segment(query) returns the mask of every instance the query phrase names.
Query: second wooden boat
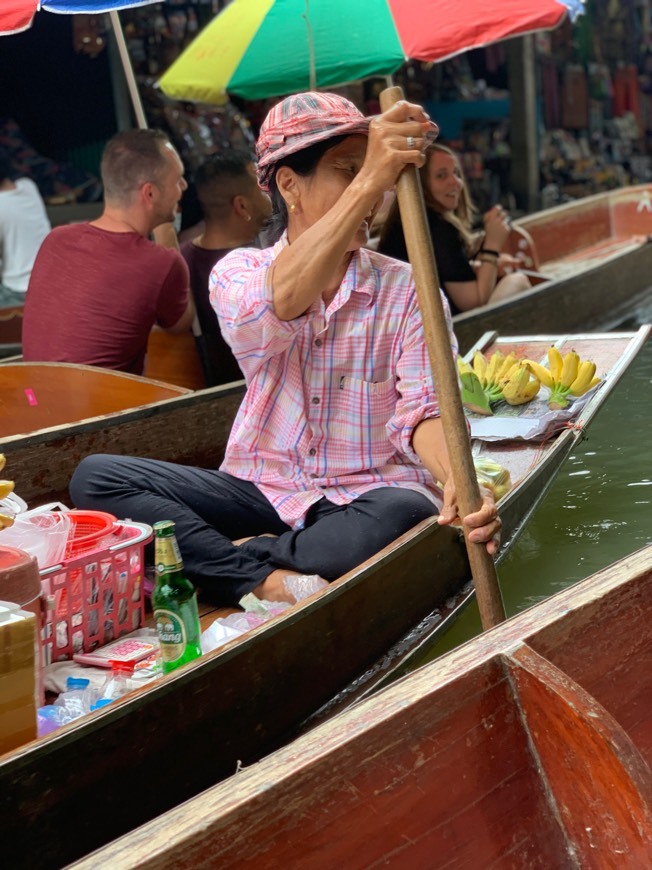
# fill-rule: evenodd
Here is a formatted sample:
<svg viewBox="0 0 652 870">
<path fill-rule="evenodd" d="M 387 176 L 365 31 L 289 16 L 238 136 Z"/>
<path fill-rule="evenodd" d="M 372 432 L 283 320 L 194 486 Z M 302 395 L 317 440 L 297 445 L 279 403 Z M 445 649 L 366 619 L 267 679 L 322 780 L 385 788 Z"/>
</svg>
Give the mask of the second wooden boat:
<svg viewBox="0 0 652 870">
<path fill-rule="evenodd" d="M 531 289 L 514 297 L 463 313 L 454 318 L 455 331 L 462 349 L 466 351 L 486 330 L 493 329 L 502 334 L 558 333 L 563 331 L 611 329 L 623 322 L 636 308 L 652 303 L 652 185 L 639 185 L 601 193 L 533 214 L 515 221 L 511 253 L 523 255 L 534 285 Z M 525 230 L 533 245 L 518 231 L 519 227 Z"/>
</svg>

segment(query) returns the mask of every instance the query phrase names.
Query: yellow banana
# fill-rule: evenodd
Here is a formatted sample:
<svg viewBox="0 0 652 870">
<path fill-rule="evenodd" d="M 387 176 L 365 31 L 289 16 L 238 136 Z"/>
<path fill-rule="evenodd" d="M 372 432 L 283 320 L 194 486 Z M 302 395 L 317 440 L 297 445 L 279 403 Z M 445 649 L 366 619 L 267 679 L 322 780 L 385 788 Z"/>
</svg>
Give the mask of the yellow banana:
<svg viewBox="0 0 652 870">
<path fill-rule="evenodd" d="M 539 392 L 541 385 L 538 379 L 534 377 L 530 380 L 522 392 L 525 397 L 525 401 L 529 401 L 533 399 Z"/>
<path fill-rule="evenodd" d="M 487 364 L 484 355 L 479 351 L 475 351 L 473 359 L 473 369 L 484 387 L 485 381 L 485 376 Z"/>
<path fill-rule="evenodd" d="M 2 471 L 6 463 L 6 459 L 4 454 L 0 452 L 0 471 Z"/>
<path fill-rule="evenodd" d="M 569 392 L 576 396 L 580 396 L 587 392 L 596 370 L 596 364 L 591 361 L 585 360 L 580 363 L 578 369 L 577 376 L 570 386 Z"/>
<path fill-rule="evenodd" d="M 459 355 L 457 358 L 457 364 L 458 372 L 460 375 L 466 374 L 473 371 L 470 365 Z"/>
<path fill-rule="evenodd" d="M 570 387 L 577 377 L 580 360 L 579 356 L 573 349 L 564 355 L 560 382 L 563 387 Z"/>
<path fill-rule="evenodd" d="M 492 355 L 487 366 L 485 374 L 485 384 L 490 385 L 496 383 L 496 374 L 504 358 L 501 351 L 495 351 Z"/>
<path fill-rule="evenodd" d="M 0 530 L 12 526 L 14 522 L 14 518 L 10 516 L 0 513 Z"/>
<path fill-rule="evenodd" d="M 558 382 L 560 381 L 563 364 L 563 359 L 557 347 L 551 346 L 547 352 L 549 367 L 553 381 Z"/>
<path fill-rule="evenodd" d="M 503 396 L 506 402 L 511 405 L 518 405 L 529 401 L 538 390 L 538 380 L 533 382 L 537 388 L 533 394 L 529 386 L 531 375 L 528 367 L 525 363 L 520 363 L 507 381 L 503 387 Z"/>
<path fill-rule="evenodd" d="M 549 388 L 552 389 L 554 382 L 550 370 L 546 367 L 532 360 L 523 360 L 534 376 L 540 383 Z"/>
<path fill-rule="evenodd" d="M 515 353 L 510 352 L 504 359 L 502 364 L 498 370 L 496 379 L 499 381 L 503 378 L 507 376 L 512 367 L 517 363 L 518 359 Z"/>
<path fill-rule="evenodd" d="M 0 480 L 0 499 L 4 498 L 8 495 L 13 492 L 15 486 L 13 481 L 5 480 Z"/>
</svg>

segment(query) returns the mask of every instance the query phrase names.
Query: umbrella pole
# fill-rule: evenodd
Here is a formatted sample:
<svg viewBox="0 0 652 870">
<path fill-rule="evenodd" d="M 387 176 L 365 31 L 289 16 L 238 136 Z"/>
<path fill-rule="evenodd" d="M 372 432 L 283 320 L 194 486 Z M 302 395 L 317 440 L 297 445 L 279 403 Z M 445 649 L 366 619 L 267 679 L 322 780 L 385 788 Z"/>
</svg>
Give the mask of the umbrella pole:
<svg viewBox="0 0 652 870">
<path fill-rule="evenodd" d="M 453 480 L 457 494 L 460 517 L 475 512 L 481 507 L 482 501 L 474 467 L 465 416 L 462 405 L 456 366 L 452 353 L 444 311 L 439 292 L 439 281 L 425 209 L 418 169 L 410 165 L 401 174 L 397 183 L 397 196 L 408 253 L 413 270 L 418 302 L 423 322 L 426 342 L 440 407 L 442 424 L 450 460 Z M 471 542 L 465 529 L 465 540 L 480 612 L 483 630 L 491 627 L 505 620 L 505 613 L 494 564 L 484 545 Z M 380 95 L 381 110 L 385 111 L 404 97 L 400 86 L 383 90 Z"/>
<path fill-rule="evenodd" d="M 110 10 L 109 14 L 119 53 L 132 102 L 134 112 L 138 127 L 146 130 L 148 126 L 133 69 L 127 47 L 118 12 Z"/>
</svg>

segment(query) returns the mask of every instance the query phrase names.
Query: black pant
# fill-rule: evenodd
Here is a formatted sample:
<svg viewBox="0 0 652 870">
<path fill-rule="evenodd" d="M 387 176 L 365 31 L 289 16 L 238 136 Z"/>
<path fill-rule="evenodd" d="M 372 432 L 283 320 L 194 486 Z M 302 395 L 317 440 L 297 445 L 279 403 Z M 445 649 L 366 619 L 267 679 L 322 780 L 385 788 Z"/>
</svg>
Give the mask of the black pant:
<svg viewBox="0 0 652 870">
<path fill-rule="evenodd" d="M 276 568 L 284 568 L 333 580 L 355 567 L 425 518 L 436 514 L 436 506 L 422 494 L 401 487 L 383 487 L 362 495 L 348 505 L 338 506 L 323 498 L 309 509 L 304 530 L 292 531 L 255 485 L 222 472 L 147 459 L 99 454 L 87 457 L 78 466 L 69 485 L 72 499 L 76 507 L 108 511 L 119 517 L 152 524 L 158 520 L 173 520 L 176 524 L 176 532 L 187 575 L 211 601 L 235 605 L 242 596 L 256 587 Z M 234 546 L 231 541 L 247 536 L 257 536 L 240 546 Z M 258 537 L 270 532 L 278 538 Z"/>
</svg>

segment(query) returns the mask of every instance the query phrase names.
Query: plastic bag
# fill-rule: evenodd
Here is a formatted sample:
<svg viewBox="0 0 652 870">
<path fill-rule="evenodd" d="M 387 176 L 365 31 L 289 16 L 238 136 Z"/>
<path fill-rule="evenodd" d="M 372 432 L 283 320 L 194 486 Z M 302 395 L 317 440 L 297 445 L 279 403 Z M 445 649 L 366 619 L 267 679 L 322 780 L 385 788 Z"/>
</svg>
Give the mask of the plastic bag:
<svg viewBox="0 0 652 870">
<path fill-rule="evenodd" d="M 485 486 L 493 492 L 495 501 L 497 502 L 512 489 L 512 484 L 509 471 L 493 460 L 486 457 L 474 457 L 474 464 L 478 481 L 480 485 Z"/>
<path fill-rule="evenodd" d="M 67 508 L 59 503 L 50 503 L 34 509 L 20 512 L 15 515 L 13 525 L 3 530 L 0 535 L 0 544 L 20 549 L 36 557 L 40 570 L 59 563 L 64 558 L 71 524 L 67 514 Z"/>
</svg>

